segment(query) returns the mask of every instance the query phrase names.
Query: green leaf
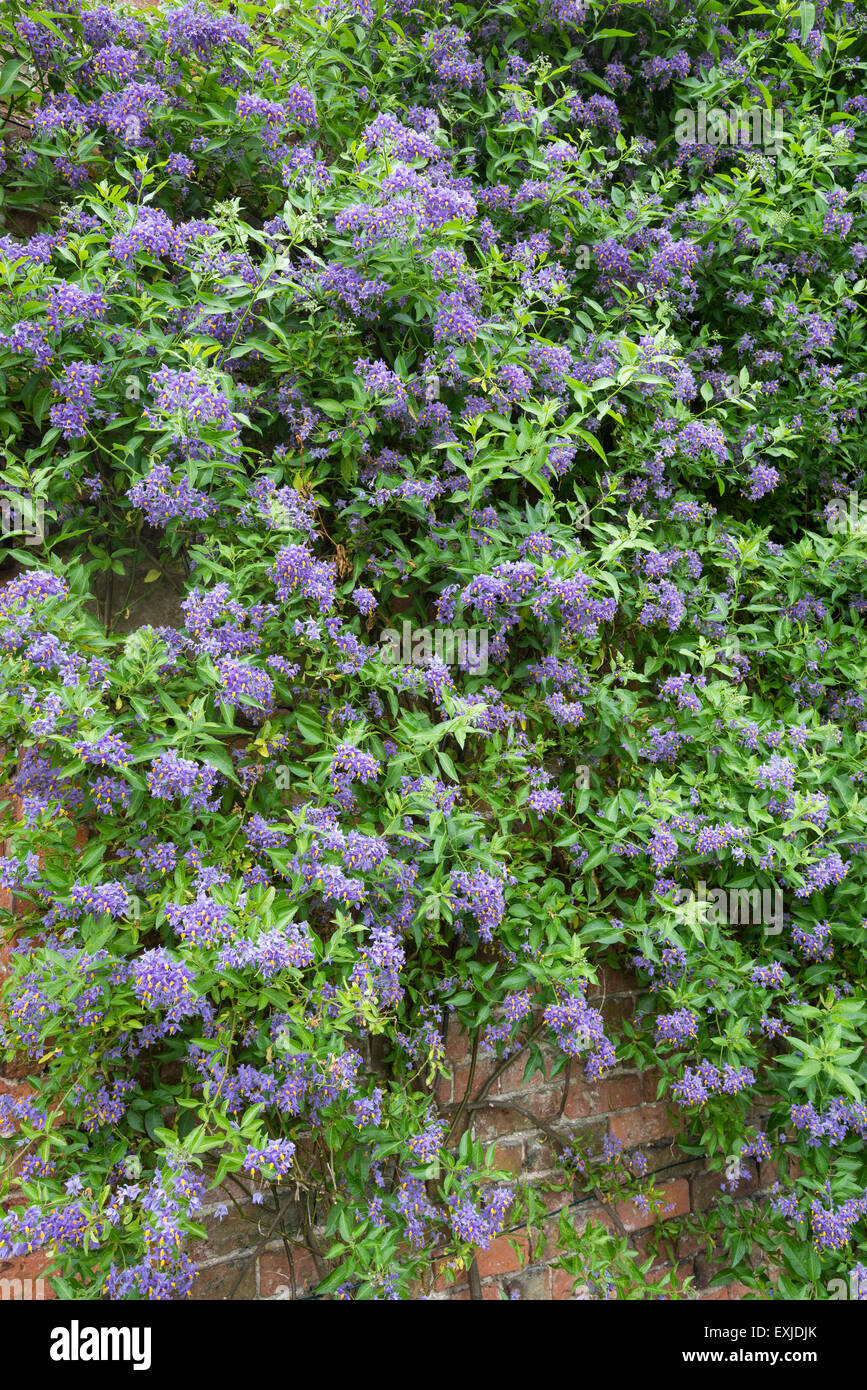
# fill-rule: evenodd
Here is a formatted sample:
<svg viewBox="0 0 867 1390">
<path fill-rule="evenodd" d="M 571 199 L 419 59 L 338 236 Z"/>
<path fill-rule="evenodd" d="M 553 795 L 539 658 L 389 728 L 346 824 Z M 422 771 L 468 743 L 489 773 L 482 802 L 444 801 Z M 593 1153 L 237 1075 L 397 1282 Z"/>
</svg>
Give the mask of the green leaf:
<svg viewBox="0 0 867 1390">
<path fill-rule="evenodd" d="M 798 45 L 791 43 L 786 43 L 785 48 L 798 64 L 802 67 L 812 72 L 815 72 L 814 64 Z"/>
</svg>

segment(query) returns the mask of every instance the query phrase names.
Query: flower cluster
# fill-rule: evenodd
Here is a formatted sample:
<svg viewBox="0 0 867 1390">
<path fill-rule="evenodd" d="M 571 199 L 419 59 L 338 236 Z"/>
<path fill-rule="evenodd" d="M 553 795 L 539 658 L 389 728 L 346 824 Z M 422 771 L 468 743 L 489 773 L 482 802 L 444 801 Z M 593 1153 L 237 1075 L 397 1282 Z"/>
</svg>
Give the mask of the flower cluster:
<svg viewBox="0 0 867 1390">
<path fill-rule="evenodd" d="M 273 1201 L 267 1224 L 329 1265 L 319 1293 L 340 1298 L 412 1298 L 534 1213 L 539 1199 L 476 1134 L 490 1104 L 500 1125 L 533 1125 L 537 1102 L 504 1086 L 563 1085 L 559 1119 L 538 1122 L 579 1202 L 603 1195 L 664 1216 L 645 1155 L 625 1155 L 614 1123 L 592 1160 L 566 1131 L 585 1090 L 616 1066 L 683 1108 L 665 1129 L 727 1178 L 702 1230 L 759 1298 L 814 1298 L 867 1261 L 863 1088 L 866 692 L 862 277 L 867 260 L 867 134 L 862 14 L 847 0 L 748 14 L 735 4 L 637 7 L 635 21 L 608 28 L 597 0 L 435 7 L 406 0 L 235 7 L 196 0 L 134 10 L 58 0 L 49 13 L 14 2 L 0 12 L 7 124 L 0 178 L 7 223 L 0 238 L 0 411 L 8 434 L 0 490 L 0 642 L 4 924 L 0 1058 L 33 1092 L 0 1094 L 0 1165 L 20 1186 L 0 1217 L 0 1260 L 44 1252 L 58 1271 L 55 1291 L 129 1300 L 194 1296 L 205 1194 L 228 1184 L 246 1218 Z M 622 1232 L 596 1230 L 567 1204 L 552 1239 L 591 1297 L 649 1297 Z M 771 1202 L 728 1201 L 757 1165 L 775 1164 L 782 1184 Z M 744 1271 L 745 1226 L 765 1260 Z"/>
</svg>

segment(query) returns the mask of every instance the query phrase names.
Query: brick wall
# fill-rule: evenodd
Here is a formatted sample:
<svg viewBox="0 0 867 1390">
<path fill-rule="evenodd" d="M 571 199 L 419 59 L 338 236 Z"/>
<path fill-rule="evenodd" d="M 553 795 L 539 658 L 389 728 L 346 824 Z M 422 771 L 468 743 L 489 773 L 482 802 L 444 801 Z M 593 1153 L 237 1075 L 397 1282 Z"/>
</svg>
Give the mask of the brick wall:
<svg viewBox="0 0 867 1390">
<path fill-rule="evenodd" d="M 541 1254 L 537 1230 L 531 1254 L 527 1230 L 510 1230 L 477 1255 L 474 1270 L 458 1272 L 454 1282 L 447 1282 L 442 1268 L 418 1294 L 436 1300 L 502 1299 L 514 1295 L 527 1300 L 572 1299 L 574 1280 L 566 1271 L 555 1269 L 558 1213 L 568 1205 L 578 1231 L 592 1219 L 627 1237 L 643 1261 L 651 1252 L 650 1230 L 656 1218 L 642 1215 L 629 1200 L 607 1205 L 575 1189 L 562 1191 L 562 1170 L 556 1163 L 557 1138 L 586 1140 L 597 1153 L 606 1134 L 615 1135 L 627 1150 L 641 1149 L 668 1208 L 662 1222 L 710 1209 L 719 1198 L 723 1174 L 709 1172 L 705 1159 L 687 1155 L 678 1145 L 678 1112 L 656 1098 L 658 1074 L 617 1068 L 592 1085 L 583 1080 L 579 1064 L 550 1080 L 555 1052 L 543 1050 L 547 1072 L 523 1080 L 524 1056 L 500 1067 L 493 1055 L 478 1054 L 469 1101 L 458 1123 L 458 1133 L 469 1123 L 474 1137 L 494 1145 L 497 1166 L 537 1186 L 549 1217 L 543 1221 Z M 202 1272 L 194 1298 L 291 1299 L 292 1279 L 288 1259 L 280 1241 L 251 1242 L 249 1225 L 234 1210 L 218 1224 L 206 1222 L 216 1233 L 199 1262 Z M 674 1268 L 679 1285 L 691 1275 L 696 1298 L 703 1300 L 735 1300 L 748 1292 L 741 1284 L 708 1287 L 720 1267 L 691 1236 L 675 1234 L 668 1244 L 672 1254 L 655 1260 L 647 1281 L 663 1278 Z M 452 1023 L 447 1034 L 446 1051 L 449 1074 L 439 1082 L 437 1097 L 444 1118 L 454 1120 L 467 1090 L 471 1067 L 471 1040 Z M 629 975 L 605 969 L 595 1001 L 609 1025 L 633 1013 L 638 996 L 636 981 Z M 728 1201 L 751 1202 L 765 1195 L 778 1177 L 773 1165 L 747 1162 L 750 1177 Z M 293 1251 L 296 1296 L 308 1296 L 318 1277 L 310 1251 Z M 545 1191 L 546 1182 L 560 1179 L 561 1191 Z M 473 1099 L 484 1092 L 484 1104 L 473 1107 Z"/>
<path fill-rule="evenodd" d="M 557 1052 L 542 1048 L 547 1070 L 523 1081 L 525 1058 L 520 1056 L 502 1070 L 493 1056 L 478 1055 L 472 1091 L 475 1096 L 489 1084 L 484 1107 L 468 1108 L 473 1137 L 495 1145 L 496 1164 L 539 1188 L 544 1203 L 551 1212 L 568 1207 L 579 1232 L 591 1219 L 628 1238 L 643 1260 L 652 1252 L 648 1233 L 658 1218 L 640 1213 L 631 1201 L 601 1202 L 581 1189 L 580 1182 L 571 1190 L 545 1192 L 546 1181 L 562 1179 L 563 1169 L 557 1165 L 558 1137 L 567 1143 L 577 1141 L 597 1154 L 607 1133 L 618 1139 L 626 1150 L 640 1149 L 666 1202 L 665 1221 L 710 1208 L 719 1197 L 724 1174 L 709 1172 L 705 1159 L 687 1156 L 677 1144 L 680 1125 L 677 1110 L 657 1098 L 658 1073 L 615 1068 L 593 1084 L 585 1080 L 579 1063 L 567 1075 L 549 1076 Z M 528 1231 L 506 1233 L 478 1255 L 475 1296 L 493 1300 L 512 1295 L 531 1300 L 571 1299 L 575 1280 L 563 1270 L 554 1269 L 559 1215 L 546 1220 L 541 1255 L 527 1263 Z M 700 1299 L 736 1299 L 747 1291 L 738 1283 L 711 1290 L 708 1286 L 718 1269 L 703 1256 L 691 1236 L 671 1240 L 673 1258 L 656 1259 L 647 1280 L 660 1279 L 674 1268 L 679 1285 L 689 1275 Z M 602 970 L 599 993 L 587 999 L 602 1011 L 609 1036 L 616 1038 L 615 1022 L 632 1014 L 639 995 L 635 980 L 625 973 Z M 440 1100 L 446 1115 L 456 1112 L 465 1093 L 470 1067 L 470 1040 L 454 1026 L 448 1033 L 447 1056 L 453 1075 L 440 1083 Z M 766 1164 L 762 1173 L 749 1160 L 750 1180 L 741 1182 L 735 1201 L 749 1201 L 769 1189 L 778 1175 Z M 450 1299 L 472 1297 L 469 1274 L 450 1286 L 440 1282 L 432 1297 Z M 517 1241 L 526 1255 L 522 1261 L 511 1242 Z"/>
<path fill-rule="evenodd" d="M 543 1248 L 529 1251 L 527 1231 L 512 1231 L 479 1253 L 474 1267 L 447 1284 L 442 1270 L 417 1292 L 435 1300 L 518 1297 L 537 1301 L 572 1298 L 572 1276 L 554 1268 L 558 1213 L 567 1205 L 578 1230 L 593 1218 L 627 1237 L 643 1259 L 650 1253 L 650 1228 L 655 1222 L 626 1200 L 607 1205 L 579 1190 L 562 1190 L 563 1173 L 556 1160 L 559 1138 L 588 1142 L 597 1153 L 606 1134 L 614 1135 L 627 1150 L 641 1149 L 670 1208 L 662 1220 L 705 1211 L 719 1199 L 721 1174 L 708 1172 L 704 1159 L 687 1156 L 678 1146 L 678 1113 L 657 1097 L 657 1074 L 617 1068 L 590 1085 L 583 1077 L 580 1063 L 552 1078 L 553 1050 L 543 1050 L 545 1072 L 523 1080 L 524 1056 L 501 1065 L 492 1054 L 478 1053 L 469 1094 L 472 1042 L 452 1021 L 445 1036 L 448 1074 L 438 1082 L 437 1099 L 444 1119 L 457 1125 L 453 1143 L 468 1125 L 474 1137 L 495 1145 L 495 1163 L 502 1169 L 535 1185 L 549 1215 L 543 1224 Z M 210 1235 L 194 1252 L 200 1270 L 193 1297 L 208 1300 L 288 1299 L 307 1296 L 327 1267 L 319 1257 L 319 1271 L 298 1224 L 284 1223 L 287 1240 L 273 1234 L 274 1206 L 252 1207 L 239 1191 L 217 1192 L 202 1219 Z M 691 1275 L 699 1299 L 735 1299 L 746 1291 L 739 1285 L 709 1289 L 716 1270 L 690 1236 L 669 1242 L 670 1257 L 656 1260 L 647 1279 L 660 1278 L 675 1268 L 679 1283 Z M 617 1023 L 633 1014 L 638 998 L 637 984 L 629 973 L 602 970 L 598 994 L 587 996 L 602 1012 L 610 1035 L 616 1038 Z M 749 1182 L 742 1182 L 734 1201 L 751 1201 L 763 1195 L 778 1178 L 772 1165 L 748 1162 Z M 45 1271 L 45 1256 L 36 1254 L 0 1263 L 0 1279 L 36 1280 Z M 27 1093 L 26 1079 L 35 1064 L 0 1064 L 0 1092 Z M 0 943 L 0 981 L 6 969 L 10 942 Z M 10 894 L 0 891 L 0 906 L 11 907 Z M 561 1191 L 546 1190 L 546 1185 L 560 1179 Z M 525 1254 L 523 1263 L 510 1241 L 516 1241 Z"/>
</svg>

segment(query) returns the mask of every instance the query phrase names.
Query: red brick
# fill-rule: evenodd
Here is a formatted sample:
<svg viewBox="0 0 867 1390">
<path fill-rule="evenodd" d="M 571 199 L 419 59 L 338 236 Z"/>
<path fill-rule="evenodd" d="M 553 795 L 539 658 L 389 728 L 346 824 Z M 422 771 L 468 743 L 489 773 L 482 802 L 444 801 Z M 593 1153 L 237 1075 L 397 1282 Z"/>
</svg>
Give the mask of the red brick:
<svg viewBox="0 0 867 1390">
<path fill-rule="evenodd" d="M 690 1209 L 690 1196 L 689 1183 L 684 1179 L 674 1179 L 662 1185 L 661 1189 L 665 1203 L 659 1214 L 664 1219 L 686 1214 Z M 623 1201 L 617 1204 L 616 1211 L 623 1225 L 630 1231 L 642 1230 L 654 1224 L 656 1219 L 655 1215 L 641 1213 L 632 1201 Z M 669 1204 L 674 1208 L 670 1211 L 664 1210 Z"/>
<path fill-rule="evenodd" d="M 560 1166 L 559 1152 L 551 1142 L 540 1137 L 536 1137 L 526 1140 L 526 1168 L 530 1174 L 548 1173 Z"/>
<path fill-rule="evenodd" d="M 196 1244 L 197 1263 L 205 1264 L 236 1253 L 253 1250 L 260 1240 L 255 1222 L 248 1221 L 238 1214 L 231 1205 L 228 1213 L 221 1221 L 214 1217 L 205 1218 L 204 1223 L 208 1233 L 207 1240 Z M 254 1211 L 257 1209 L 248 1206 L 248 1210 Z"/>
<path fill-rule="evenodd" d="M 476 1138 L 486 1141 L 533 1130 L 534 1122 L 504 1107 L 490 1107 L 473 1112 L 473 1133 Z"/>
<path fill-rule="evenodd" d="M 561 1255 L 559 1230 L 560 1216 L 544 1220 L 542 1227 L 542 1233 L 544 1238 L 541 1250 L 539 1248 L 538 1227 L 534 1227 L 534 1240 L 533 1253 L 534 1259 L 546 1263 L 556 1260 Z M 563 1201 L 561 1196 L 561 1206 Z"/>
<path fill-rule="evenodd" d="M 33 1088 L 15 1080 L 4 1077 L 0 1079 L 0 1095 L 10 1095 L 17 1100 L 22 1100 L 33 1094 Z"/>
<path fill-rule="evenodd" d="M 597 1091 L 585 1085 L 581 1085 L 577 1080 L 573 1080 L 568 1093 L 564 1110 L 564 1116 L 570 1119 L 582 1119 L 600 1111 L 600 1106 Z"/>
<path fill-rule="evenodd" d="M 730 1300 L 738 1300 L 744 1298 L 751 1298 L 755 1295 L 747 1286 L 738 1281 L 734 1281 L 726 1286 Z"/>
<path fill-rule="evenodd" d="M 487 1251 L 480 1250 L 476 1257 L 480 1278 L 516 1272 L 522 1268 L 522 1262 L 509 1240 L 515 1240 L 526 1256 L 528 1245 L 527 1236 L 522 1232 L 517 1232 L 511 1237 L 502 1236 L 492 1242 Z"/>
<path fill-rule="evenodd" d="M 39 1251 L 0 1262 L 0 1280 L 21 1280 L 23 1284 L 21 1291 L 24 1296 L 28 1294 L 37 1302 L 37 1294 L 42 1294 L 45 1301 L 53 1300 L 56 1296 L 49 1286 L 45 1272 L 50 1262 L 42 1251 Z M 46 1280 L 40 1289 L 37 1281 L 41 1279 Z"/>
<path fill-rule="evenodd" d="M 688 1258 L 692 1258 L 698 1253 L 700 1246 L 699 1238 L 690 1233 L 685 1233 L 678 1239 L 677 1250 L 678 1257 L 682 1259 Z"/>
<path fill-rule="evenodd" d="M 256 1298 L 255 1260 L 249 1259 L 237 1261 L 230 1260 L 199 1270 L 193 1285 L 192 1296 L 194 1300 L 209 1301 L 231 1300 L 236 1301 L 250 1301 Z"/>
<path fill-rule="evenodd" d="M 662 1184 L 662 1189 L 665 1201 L 665 1206 L 662 1213 L 664 1219 L 685 1215 L 690 1212 L 690 1189 L 688 1181 L 683 1178 L 674 1178 Z M 666 1209 L 671 1206 L 671 1210 Z"/>
<path fill-rule="evenodd" d="M 497 1092 L 501 1095 L 510 1095 L 517 1091 L 537 1085 L 546 1079 L 546 1074 L 544 1070 L 537 1070 L 524 1081 L 524 1074 L 528 1060 L 524 1053 L 510 1061 L 499 1077 L 497 1083 Z"/>
<path fill-rule="evenodd" d="M 656 1263 L 663 1262 L 670 1265 L 687 1256 L 678 1256 L 677 1252 L 673 1250 L 673 1241 L 669 1239 L 659 1239 L 655 1231 L 649 1229 L 632 1234 L 631 1243 L 643 1261 L 652 1256 Z"/>
<path fill-rule="evenodd" d="M 436 1082 L 435 1091 L 435 1097 L 439 1104 L 444 1105 L 448 1105 L 452 1100 L 452 1078 L 449 1076 L 440 1076 Z"/>
<path fill-rule="evenodd" d="M 272 1298 L 280 1294 L 287 1299 L 291 1297 L 292 1282 L 287 1258 L 284 1252 L 264 1252 L 260 1259 L 260 1298 Z M 297 1292 L 302 1293 L 320 1281 L 313 1256 L 309 1250 L 302 1248 L 293 1248 L 292 1254 Z"/>
<path fill-rule="evenodd" d="M 510 1061 L 499 1076 L 494 1088 L 494 1093 L 498 1095 L 506 1095 L 511 1094 L 521 1089 L 523 1085 L 523 1075 L 527 1060 L 526 1055 L 522 1054 Z"/>
<path fill-rule="evenodd" d="M 605 1082 L 602 1091 L 602 1109 L 609 1112 L 621 1110 L 640 1105 L 643 1099 L 642 1090 L 642 1078 L 638 1075 L 627 1075 L 611 1078 Z"/>
<path fill-rule="evenodd" d="M 452 1072 L 453 1090 L 453 1101 L 460 1102 L 463 1098 L 469 1083 L 471 1068 L 469 1061 L 455 1064 Z M 471 1099 L 478 1093 L 491 1074 L 496 1063 L 494 1059 L 479 1056 L 477 1060 L 473 1081 Z"/>
<path fill-rule="evenodd" d="M 584 1152 L 594 1153 L 600 1149 L 608 1132 L 608 1117 L 601 1116 L 578 1121 L 571 1136 L 574 1142 L 578 1143 Z"/>
<path fill-rule="evenodd" d="M 553 1269 L 552 1274 L 552 1299 L 556 1301 L 571 1300 L 576 1281 L 575 1276 L 562 1269 Z"/>
<path fill-rule="evenodd" d="M 612 1115 L 610 1121 L 610 1132 L 625 1145 L 630 1147 L 672 1136 L 677 1132 L 679 1126 L 677 1121 L 669 1116 L 668 1108 L 663 1101 Z"/>
<path fill-rule="evenodd" d="M 620 1233 L 616 1227 L 612 1216 L 605 1206 L 592 1202 L 588 1203 L 572 1213 L 572 1223 L 576 1232 L 580 1235 L 587 1229 L 588 1225 L 592 1222 L 605 1228 L 611 1234 L 619 1237 Z"/>
<path fill-rule="evenodd" d="M 441 1262 L 435 1266 L 436 1275 L 433 1287 L 435 1292 L 450 1292 L 458 1288 L 465 1288 L 467 1278 L 466 1271 L 460 1270 L 455 1271 L 455 1276 L 450 1282 L 446 1277 L 445 1273 L 447 1266 L 446 1262 Z"/>
<path fill-rule="evenodd" d="M 452 1019 L 449 1024 L 445 1050 L 447 1060 L 452 1063 L 459 1063 L 469 1060 L 471 1049 L 469 1037 Z"/>
<path fill-rule="evenodd" d="M 561 1186 L 558 1190 L 547 1191 L 545 1190 L 538 1192 L 537 1196 L 541 1201 L 547 1212 L 559 1212 L 564 1205 L 564 1193 L 571 1184 Z"/>
<path fill-rule="evenodd" d="M 667 1264 L 662 1268 L 649 1271 L 645 1277 L 648 1285 L 658 1285 L 665 1282 L 667 1287 L 672 1271 L 671 1265 Z M 674 1284 L 679 1288 L 683 1287 L 687 1279 L 693 1275 L 692 1262 L 686 1262 L 674 1268 Z"/>
<path fill-rule="evenodd" d="M 608 999 L 601 1005 L 597 1004 L 604 1020 L 606 1033 L 616 1032 L 618 1024 L 631 1017 L 635 1008 L 635 996 L 629 995 L 620 995 Z"/>
<path fill-rule="evenodd" d="M 536 1088 L 528 1089 L 519 1102 L 524 1109 L 528 1110 L 535 1116 L 541 1119 L 550 1120 L 558 1116 L 562 1100 L 562 1086 L 548 1089 Z M 516 1112 L 511 1112 L 526 1124 L 533 1124 L 530 1120 Z"/>
<path fill-rule="evenodd" d="M 653 1069 L 648 1071 L 643 1074 L 643 1097 L 645 1101 L 652 1102 L 656 1102 L 658 1098 L 657 1094 L 658 1084 L 661 1074 L 658 1070 Z"/>
<path fill-rule="evenodd" d="M 519 1142 L 512 1144 L 501 1144 L 495 1147 L 494 1166 L 515 1175 L 519 1174 L 523 1166 L 524 1155 L 523 1150 L 523 1143 Z"/>
<path fill-rule="evenodd" d="M 759 1182 L 760 1189 L 769 1189 L 777 1182 L 781 1181 L 780 1171 L 777 1165 L 772 1161 L 765 1161 L 760 1163 L 758 1168 Z"/>
</svg>

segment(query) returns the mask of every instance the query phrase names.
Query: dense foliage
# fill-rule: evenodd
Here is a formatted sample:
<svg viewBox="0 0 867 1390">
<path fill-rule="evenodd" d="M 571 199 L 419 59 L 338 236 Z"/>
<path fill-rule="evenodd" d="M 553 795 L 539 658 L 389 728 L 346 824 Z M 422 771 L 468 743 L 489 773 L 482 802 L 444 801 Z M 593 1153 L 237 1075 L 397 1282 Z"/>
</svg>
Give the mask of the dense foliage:
<svg viewBox="0 0 867 1390">
<path fill-rule="evenodd" d="M 724 1199 L 701 1229 L 756 1296 L 824 1298 L 867 1259 L 865 1134 L 865 553 L 862 511 L 867 151 L 864 12 L 852 3 L 794 3 L 379 0 L 125 10 L 56 0 L 49 11 L 7 2 L 0 22 L 4 127 L 0 253 L 0 418 L 4 432 L 8 581 L 0 590 L 5 886 L 16 898 L 0 1040 L 34 1089 L 0 1093 L 3 1184 L 26 1194 L 0 1217 L 0 1257 L 45 1247 L 64 1298 L 182 1297 L 194 1286 L 198 1213 L 215 1183 L 262 1206 L 265 1228 L 331 1262 L 319 1291 L 345 1297 L 419 1297 L 437 1259 L 459 1269 L 497 1234 L 540 1214 L 538 1191 L 506 1176 L 435 1094 L 449 1016 L 500 1057 L 522 1053 L 532 1075 L 552 1047 L 577 1084 L 620 1064 L 661 1069 L 660 1094 L 681 1111 L 686 1152 L 706 1153 L 736 1193 L 748 1157 L 778 1164 L 781 1184 L 760 1211 Z M 654 1296 L 625 1240 L 563 1213 L 562 1262 L 594 1296 Z M 645 1156 L 563 1148 L 564 1185 L 660 1207 Z M 589 995 L 603 963 L 637 969 L 647 995 L 643 1016 L 609 1027 Z M 178 592 L 174 623 L 138 625 L 150 585 Z"/>
</svg>

